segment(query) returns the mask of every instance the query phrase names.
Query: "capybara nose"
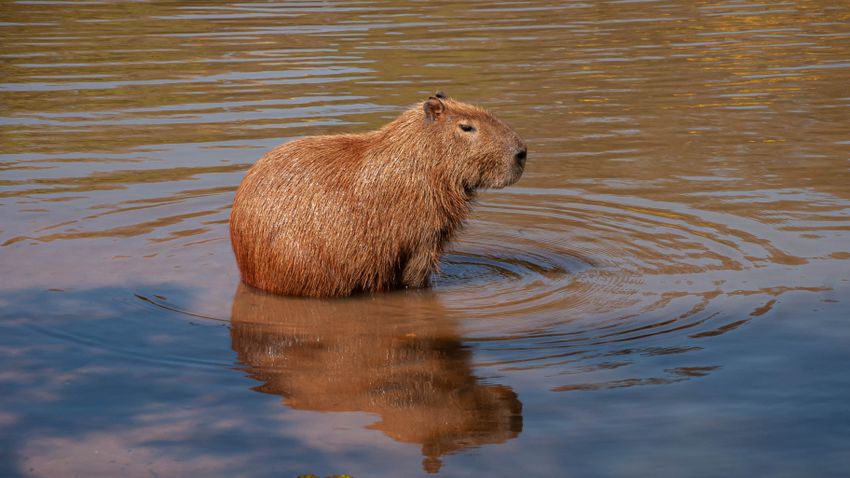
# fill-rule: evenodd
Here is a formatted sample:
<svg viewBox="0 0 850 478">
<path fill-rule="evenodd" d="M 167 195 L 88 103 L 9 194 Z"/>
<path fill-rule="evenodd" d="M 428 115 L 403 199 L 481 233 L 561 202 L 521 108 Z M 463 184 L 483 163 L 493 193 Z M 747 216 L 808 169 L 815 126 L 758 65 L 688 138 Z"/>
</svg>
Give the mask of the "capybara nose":
<svg viewBox="0 0 850 478">
<path fill-rule="evenodd" d="M 527 149 L 526 147 L 522 147 L 515 155 L 515 160 L 522 166 L 524 166 L 526 160 L 527 154 Z"/>
</svg>

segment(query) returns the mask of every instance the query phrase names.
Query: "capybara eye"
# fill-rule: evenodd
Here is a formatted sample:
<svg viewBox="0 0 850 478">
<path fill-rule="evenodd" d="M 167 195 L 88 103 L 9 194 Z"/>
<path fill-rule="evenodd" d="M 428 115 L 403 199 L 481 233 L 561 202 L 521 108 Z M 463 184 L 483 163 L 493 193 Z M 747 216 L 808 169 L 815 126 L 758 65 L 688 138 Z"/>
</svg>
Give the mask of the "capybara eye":
<svg viewBox="0 0 850 478">
<path fill-rule="evenodd" d="M 475 128 L 473 126 L 466 124 L 459 124 L 459 128 L 465 132 L 471 132 L 475 131 Z"/>
</svg>

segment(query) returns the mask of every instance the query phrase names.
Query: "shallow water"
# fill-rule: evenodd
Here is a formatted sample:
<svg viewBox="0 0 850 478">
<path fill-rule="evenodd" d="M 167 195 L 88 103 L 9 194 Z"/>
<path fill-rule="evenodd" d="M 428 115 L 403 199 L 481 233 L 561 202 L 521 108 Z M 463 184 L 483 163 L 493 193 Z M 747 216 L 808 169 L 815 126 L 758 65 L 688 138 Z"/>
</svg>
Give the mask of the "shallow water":
<svg viewBox="0 0 850 478">
<path fill-rule="evenodd" d="M 0 11 L 0 277 L 0 476 L 97 476 L 138 475 L 291 476 L 304 473 L 368 476 L 475 476 L 833 476 L 846 474 L 850 437 L 850 346 L 850 5 L 828 1 L 692 3 L 660 0 L 596 2 L 371 2 L 225 3 L 3 2 Z M 525 175 L 514 187 L 482 193 L 473 217 L 448 253 L 431 289 L 327 301 L 269 297 L 240 286 L 228 239 L 227 220 L 234 190 L 248 166 L 271 147 L 296 136 L 372 130 L 439 88 L 459 99 L 485 105 L 523 134 L 531 151 Z"/>
</svg>

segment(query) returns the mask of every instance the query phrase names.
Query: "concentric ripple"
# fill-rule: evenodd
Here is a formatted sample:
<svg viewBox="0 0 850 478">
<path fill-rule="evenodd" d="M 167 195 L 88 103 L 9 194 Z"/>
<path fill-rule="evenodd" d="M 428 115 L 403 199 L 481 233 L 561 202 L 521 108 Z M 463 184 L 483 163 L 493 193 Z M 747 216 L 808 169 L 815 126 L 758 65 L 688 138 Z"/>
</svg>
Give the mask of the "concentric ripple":
<svg viewBox="0 0 850 478">
<path fill-rule="evenodd" d="M 781 294 L 791 291 L 823 291 L 817 285 L 788 287 L 780 269 L 805 264 L 808 260 L 785 252 L 782 245 L 774 242 L 775 230 L 769 225 L 744 217 L 693 208 L 685 204 L 567 190 L 514 190 L 489 196 L 453 249 L 444 258 L 442 271 L 434 280 L 446 308 L 453 314 L 474 319 L 466 322 L 469 337 L 487 351 L 485 363 L 503 370 L 553 368 L 571 376 L 576 370 L 617 369 L 631 362 L 622 358 L 634 354 L 660 356 L 702 349 L 704 340 L 744 326 L 752 318 L 769 312 Z M 622 378 L 636 383 L 612 381 L 605 386 L 666 382 L 689 376 L 686 372 L 666 370 L 659 376 Z"/>
<path fill-rule="evenodd" d="M 703 211 L 688 210 L 683 204 L 655 203 L 635 198 L 595 197 L 568 191 L 558 191 L 546 196 L 527 191 L 502 194 L 481 208 L 482 219 L 471 223 L 452 251 L 445 256 L 443 270 L 434 278 L 438 288 L 462 296 L 465 304 L 489 314 L 538 315 L 543 311 L 600 313 L 619 310 L 636 302 L 645 302 L 645 284 L 653 278 L 687 276 L 691 282 L 712 271 L 738 271 L 754 267 L 754 263 L 783 255 L 766 239 L 757 239 L 727 226 L 728 219 Z M 505 227 L 499 223 L 521 225 L 517 227 Z"/>
</svg>

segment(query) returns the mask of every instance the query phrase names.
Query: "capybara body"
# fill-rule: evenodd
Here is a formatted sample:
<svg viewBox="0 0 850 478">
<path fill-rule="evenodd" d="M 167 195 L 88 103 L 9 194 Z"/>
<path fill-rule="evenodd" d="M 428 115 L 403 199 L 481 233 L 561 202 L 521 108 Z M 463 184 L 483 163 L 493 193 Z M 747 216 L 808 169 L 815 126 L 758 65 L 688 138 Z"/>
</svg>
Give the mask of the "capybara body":
<svg viewBox="0 0 850 478">
<path fill-rule="evenodd" d="M 410 109 L 379 130 L 358 134 L 306 137 L 283 144 L 265 155 L 249 170 L 236 193 L 230 219 L 232 245 L 244 283 L 277 294 L 318 297 L 350 295 L 362 291 L 386 291 L 394 288 L 426 286 L 445 246 L 469 213 L 469 205 L 478 188 L 499 188 L 515 183 L 523 172 L 527 150 L 518 133 L 483 109 L 438 95 Z"/>
</svg>

